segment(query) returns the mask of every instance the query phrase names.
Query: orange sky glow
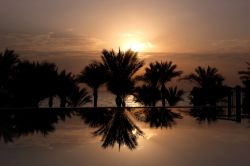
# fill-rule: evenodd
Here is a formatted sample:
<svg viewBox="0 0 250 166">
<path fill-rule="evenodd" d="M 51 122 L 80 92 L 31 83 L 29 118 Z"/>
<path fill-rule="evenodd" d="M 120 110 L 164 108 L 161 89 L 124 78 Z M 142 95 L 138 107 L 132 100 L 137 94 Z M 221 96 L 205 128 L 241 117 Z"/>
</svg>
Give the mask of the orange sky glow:
<svg viewBox="0 0 250 166">
<path fill-rule="evenodd" d="M 250 52 L 250 23 L 248 17 L 250 9 L 250 2 L 243 0 L 233 1 L 235 0 L 203 0 L 199 1 L 193 0 L 159 0 L 155 1 L 147 0 L 130 0 L 126 1 L 118 0 L 99 1 L 95 0 L 90 1 L 70 0 L 49 0 L 39 1 L 25 0 L 20 3 L 16 3 L 16 0 L 2 0 L 0 7 L 0 48 L 3 49 L 7 47 L 18 50 L 31 51 L 100 51 L 104 48 L 131 48 L 136 51 L 147 52 L 206 52 Z"/>
</svg>

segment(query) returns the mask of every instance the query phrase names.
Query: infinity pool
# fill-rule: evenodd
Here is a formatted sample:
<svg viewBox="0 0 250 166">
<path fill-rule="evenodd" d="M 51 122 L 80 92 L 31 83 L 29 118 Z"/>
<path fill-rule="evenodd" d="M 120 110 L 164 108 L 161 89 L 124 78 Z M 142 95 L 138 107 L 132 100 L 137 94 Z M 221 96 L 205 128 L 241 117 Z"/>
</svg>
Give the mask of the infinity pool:
<svg viewBox="0 0 250 166">
<path fill-rule="evenodd" d="M 116 166 L 139 165 L 150 166 L 164 166 L 168 165 L 173 166 L 195 166 L 236 165 L 247 166 L 250 162 L 249 152 L 250 146 L 250 124 L 248 119 L 242 119 L 241 123 L 235 121 L 233 117 L 230 118 L 213 113 L 205 114 L 194 114 L 188 109 L 137 108 L 131 109 L 104 108 L 94 110 L 88 108 L 79 110 L 62 109 L 49 110 L 45 109 L 33 110 L 15 110 L 1 111 L 0 116 L 0 166 L 42 166 L 46 165 L 57 166 L 80 166 L 87 165 Z"/>
</svg>

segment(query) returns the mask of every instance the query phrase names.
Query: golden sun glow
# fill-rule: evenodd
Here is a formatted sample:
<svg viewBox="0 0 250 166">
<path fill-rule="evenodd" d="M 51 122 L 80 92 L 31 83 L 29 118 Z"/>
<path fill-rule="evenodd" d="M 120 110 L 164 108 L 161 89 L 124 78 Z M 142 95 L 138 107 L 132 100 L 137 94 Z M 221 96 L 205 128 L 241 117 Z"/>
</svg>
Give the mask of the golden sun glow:
<svg viewBox="0 0 250 166">
<path fill-rule="evenodd" d="M 135 135 L 137 134 L 137 129 L 133 129 L 135 130 L 132 130 L 132 134 Z"/>
<path fill-rule="evenodd" d="M 121 37 L 119 41 L 120 45 L 120 48 L 123 50 L 131 49 L 133 51 L 139 52 L 143 52 L 152 51 L 154 49 L 155 45 L 154 45 L 145 37 L 145 33 L 141 33 L 137 32 L 138 33 L 124 33 L 119 36 Z"/>
<path fill-rule="evenodd" d="M 121 47 L 126 50 L 129 49 L 131 49 L 133 51 L 140 52 L 145 51 L 146 47 L 146 45 L 144 43 L 136 41 L 128 41 Z"/>
<path fill-rule="evenodd" d="M 144 43 L 138 43 L 140 42 L 136 43 L 131 43 L 129 48 L 133 51 L 139 52 L 144 51 L 145 47 L 146 47 Z"/>
</svg>

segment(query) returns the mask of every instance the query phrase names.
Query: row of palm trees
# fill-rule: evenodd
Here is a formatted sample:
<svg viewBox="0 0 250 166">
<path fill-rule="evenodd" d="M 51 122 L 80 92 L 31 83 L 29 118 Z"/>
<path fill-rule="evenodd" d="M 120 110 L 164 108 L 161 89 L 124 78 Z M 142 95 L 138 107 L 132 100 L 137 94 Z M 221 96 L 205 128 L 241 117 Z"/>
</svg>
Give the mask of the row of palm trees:
<svg viewBox="0 0 250 166">
<path fill-rule="evenodd" d="M 142 68 L 144 64 L 144 60 L 139 60 L 137 53 L 130 50 L 123 52 L 119 50 L 118 52 L 113 51 L 103 50 L 100 62 L 95 61 L 84 68 L 80 75 L 78 76 L 79 82 L 84 83 L 93 89 L 94 103 L 94 107 L 97 107 L 98 93 L 98 89 L 102 84 L 106 84 L 109 91 L 116 95 L 116 103 L 118 107 L 125 106 L 125 102 L 126 96 L 131 94 L 135 97 L 135 101 L 141 103 L 146 106 L 155 106 L 158 101 L 161 101 L 163 107 L 165 107 L 167 102 L 169 106 L 175 106 L 182 98 L 184 91 L 176 86 L 174 87 L 168 87 L 168 83 L 172 81 L 174 78 L 178 77 L 182 80 L 188 80 L 196 83 L 197 85 L 191 90 L 191 101 L 195 106 L 208 105 L 217 106 L 215 104 L 230 94 L 230 88 L 223 84 L 224 79 L 222 75 L 218 73 L 218 69 L 208 66 L 207 68 L 199 67 L 196 68 L 194 73 L 180 77 L 184 73 L 180 70 L 178 70 L 177 65 L 170 61 L 160 62 L 152 62 L 146 67 L 143 75 L 136 75 L 136 72 Z"/>
<path fill-rule="evenodd" d="M 101 58 L 101 63 L 96 61 L 92 63 L 85 67 L 78 77 L 79 82 L 87 84 L 93 91 L 94 103 L 94 107 L 98 106 L 97 105 L 98 95 L 98 89 L 102 84 L 106 84 L 108 90 L 116 96 L 115 102 L 118 107 L 125 106 L 125 101 L 127 96 L 131 94 L 135 96 L 137 102 L 139 102 L 147 106 L 155 106 L 157 101 L 160 100 L 162 101 L 162 106 L 166 106 L 166 99 L 170 105 L 174 105 L 180 100 L 183 94 L 183 90 L 178 90 L 177 87 L 167 89 L 166 84 L 172 80 L 172 79 L 181 75 L 182 71 L 177 70 L 177 66 L 171 62 L 155 62 L 150 64 L 145 70 L 145 74 L 143 75 L 136 76 L 136 73 L 144 66 L 144 61 L 138 58 L 138 53 L 131 50 L 123 51 L 119 50 L 118 52 L 105 50 L 103 50 Z M 141 82 L 142 86 L 138 86 L 137 82 Z"/>
<path fill-rule="evenodd" d="M 168 101 L 169 105 L 174 106 L 178 101 L 182 100 L 183 90 L 178 90 L 177 87 L 172 88 L 172 87 L 168 88 L 167 90 L 166 85 L 166 84 L 172 80 L 173 78 L 178 77 L 184 72 L 177 70 L 177 65 L 173 64 L 170 60 L 170 62 L 166 61 L 167 62 L 157 62 L 151 63 L 150 62 L 149 67 L 146 67 L 144 75 L 136 77 L 139 78 L 137 79 L 143 81 L 144 85 L 142 87 L 138 87 L 137 90 L 135 97 L 136 96 L 138 100 L 137 101 L 149 106 L 155 106 L 157 101 L 161 99 L 162 105 L 162 106 L 166 106 L 166 100 Z M 150 94 L 152 96 L 147 99 L 142 98 L 144 93 Z M 150 101 L 151 98 L 151 103 Z"/>
<path fill-rule="evenodd" d="M 91 101 L 91 96 L 87 92 L 86 88 L 80 88 L 77 84 L 76 79 L 74 75 L 65 71 L 59 71 L 57 67 L 54 63 L 44 62 L 32 62 L 24 60 L 20 60 L 19 56 L 12 50 L 6 50 L 0 54 L 0 107 L 39 107 L 39 102 L 49 97 L 49 106 L 52 107 L 53 103 L 53 97 L 58 96 L 60 99 L 60 106 L 65 107 L 66 105 L 71 106 L 77 106 Z"/>
<path fill-rule="evenodd" d="M 145 73 L 141 75 L 135 74 L 145 65 L 144 61 L 138 58 L 138 53 L 131 50 L 121 51 L 108 50 L 104 49 L 101 56 L 101 60 L 92 62 L 83 69 L 79 75 L 74 75 L 65 71 L 59 71 L 57 67 L 54 63 L 44 62 L 33 62 L 20 60 L 18 55 L 12 50 L 6 50 L 0 54 L 0 107 L 11 107 L 16 106 L 21 107 L 28 106 L 37 107 L 40 101 L 49 97 L 49 106 L 53 107 L 53 98 L 57 95 L 60 99 L 60 107 L 71 106 L 75 107 L 91 101 L 93 95 L 94 107 L 97 107 L 98 95 L 98 89 L 105 84 L 108 90 L 116 96 L 115 100 L 117 107 L 126 106 L 125 102 L 128 95 L 133 95 L 136 101 L 141 103 L 146 106 L 155 106 L 158 101 L 161 101 L 162 106 L 165 107 L 167 102 L 171 106 L 176 105 L 182 98 L 184 91 L 176 86 L 172 88 L 168 86 L 169 82 L 178 77 L 182 80 L 188 80 L 196 83 L 190 94 L 191 98 L 191 102 L 195 105 L 210 105 L 214 106 L 219 101 L 230 93 L 230 88 L 223 84 L 224 79 L 217 69 L 209 66 L 207 68 L 198 66 L 193 73 L 180 77 L 184 73 L 176 67 L 178 66 L 171 61 L 159 62 L 151 62 L 145 69 Z M 240 71 L 241 78 L 245 87 L 245 100 L 248 101 L 250 85 L 250 66 L 246 71 Z M 87 90 L 80 85 L 82 82 L 91 88 L 93 92 L 92 96 L 88 94 Z"/>
</svg>

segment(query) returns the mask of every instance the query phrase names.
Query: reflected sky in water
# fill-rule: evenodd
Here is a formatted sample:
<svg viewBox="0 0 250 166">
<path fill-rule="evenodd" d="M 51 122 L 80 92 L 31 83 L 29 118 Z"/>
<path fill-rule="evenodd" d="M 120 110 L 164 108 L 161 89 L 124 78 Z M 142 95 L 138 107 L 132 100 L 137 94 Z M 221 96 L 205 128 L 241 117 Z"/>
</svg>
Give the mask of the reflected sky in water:
<svg viewBox="0 0 250 166">
<path fill-rule="evenodd" d="M 74 166 L 91 165 L 175 165 L 249 165 L 250 162 L 248 149 L 250 148 L 250 124 L 247 119 L 243 119 L 241 123 L 230 120 L 224 120 L 208 121 L 205 119 L 201 124 L 199 118 L 191 116 L 189 110 L 185 109 L 180 110 L 178 109 L 173 110 L 149 109 L 115 110 L 110 108 L 97 110 L 87 109 L 71 113 L 65 112 L 53 111 L 52 118 L 48 121 L 42 121 L 45 116 L 46 112 L 33 113 L 42 117 L 37 119 L 37 124 L 27 130 L 17 132 L 18 128 L 23 129 L 23 124 L 30 125 L 30 122 L 35 123 L 28 118 L 25 118 L 11 114 L 10 118 L 11 122 L 1 120 L 0 161 L 1 165 L 6 165 L 10 166 L 19 165 L 42 165 L 72 165 Z M 13 135 L 13 141 L 3 141 L 3 125 L 8 125 L 13 127 L 8 129 Z M 45 136 L 41 129 L 44 126 L 48 126 L 48 123 L 54 127 L 54 130 L 49 130 Z M 104 149 L 105 138 L 110 140 L 105 143 L 112 143 Z M 1 113 L 1 117 L 8 116 Z M 129 143 L 126 138 L 131 138 Z M 38 123 L 39 120 L 44 123 Z M 9 133 L 5 130 L 5 134 Z M 133 146 L 129 147 L 132 143 Z"/>
</svg>

